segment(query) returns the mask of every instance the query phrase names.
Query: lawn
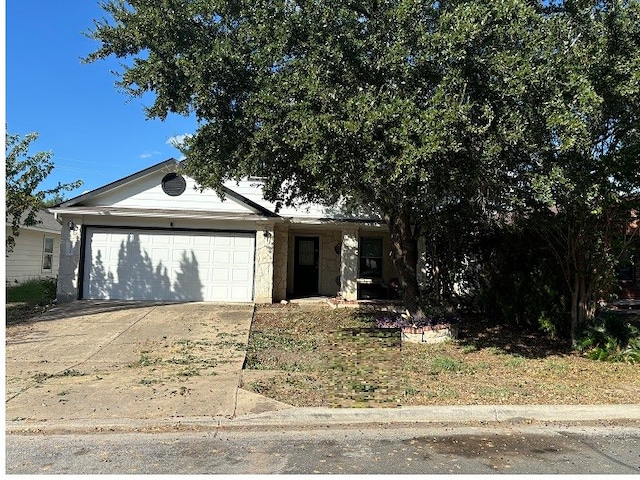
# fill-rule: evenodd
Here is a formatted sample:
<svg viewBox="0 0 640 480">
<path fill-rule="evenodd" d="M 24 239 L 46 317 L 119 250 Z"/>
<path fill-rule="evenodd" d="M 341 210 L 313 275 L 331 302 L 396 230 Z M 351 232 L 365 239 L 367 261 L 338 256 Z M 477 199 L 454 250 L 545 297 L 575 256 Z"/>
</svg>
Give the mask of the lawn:
<svg viewBox="0 0 640 480">
<path fill-rule="evenodd" d="M 640 365 L 593 361 L 572 351 L 567 343 L 550 340 L 540 333 L 516 328 L 490 326 L 479 319 L 465 318 L 457 341 L 434 345 L 402 343 L 399 330 L 377 330 L 372 312 L 343 309 L 332 310 L 326 305 L 290 305 L 257 306 L 251 330 L 243 379 L 244 388 L 295 406 L 375 407 L 407 405 L 534 404 L 622 404 L 637 403 L 640 396 Z"/>
<path fill-rule="evenodd" d="M 56 295 L 56 280 L 36 279 L 17 285 L 6 287 L 6 326 L 27 320 L 45 312 L 54 302 Z"/>
</svg>

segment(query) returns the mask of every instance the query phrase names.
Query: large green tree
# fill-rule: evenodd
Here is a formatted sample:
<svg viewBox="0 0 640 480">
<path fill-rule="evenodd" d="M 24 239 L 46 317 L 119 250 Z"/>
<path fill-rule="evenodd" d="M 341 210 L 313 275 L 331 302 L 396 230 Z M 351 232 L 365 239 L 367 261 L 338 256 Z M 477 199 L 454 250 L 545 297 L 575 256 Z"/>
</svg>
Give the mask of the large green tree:
<svg viewBox="0 0 640 480">
<path fill-rule="evenodd" d="M 329 1 L 112 0 L 102 5 L 109 18 L 97 21 L 89 35 L 101 44 L 86 60 L 93 61 L 111 56 L 134 59 L 122 72 L 118 85 L 134 97 L 153 91 L 156 100 L 147 109 L 147 116 L 164 118 L 170 113 L 195 114 L 201 125 L 185 146 L 187 172 L 203 187 L 219 188 L 224 180 L 258 174 L 266 178 L 265 193 L 268 199 L 284 202 L 315 201 L 329 203 L 344 199 L 366 204 L 379 213 L 390 227 L 393 259 L 400 275 L 408 310 L 418 312 L 417 241 L 443 210 L 469 208 L 480 215 L 498 210 L 519 163 L 527 158 L 530 138 L 537 127 L 528 105 L 541 99 L 527 97 L 530 83 L 536 84 L 538 29 L 540 6 L 537 2 L 518 0 L 495 2 L 465 1 Z"/>
<path fill-rule="evenodd" d="M 19 135 L 6 132 L 6 188 L 5 192 L 6 202 L 6 222 L 12 225 L 12 233 L 6 237 L 6 252 L 12 252 L 15 244 L 15 239 L 19 234 L 19 229 L 23 226 L 35 226 L 38 222 L 36 215 L 38 210 L 42 208 L 47 197 L 58 197 L 62 192 L 72 190 L 80 186 L 83 182 L 79 181 L 59 185 L 50 189 L 40 189 L 40 185 L 48 176 L 54 168 L 51 152 L 38 152 L 33 155 L 29 154 L 30 145 L 38 138 L 38 133 L 30 133 L 21 138 Z"/>
<path fill-rule="evenodd" d="M 575 0 L 555 3 L 552 12 L 546 19 L 545 28 L 548 33 L 547 52 L 547 78 L 549 98 L 539 109 L 544 113 L 546 135 L 539 148 L 540 162 L 531 165 L 529 181 L 535 202 L 529 205 L 536 211 L 534 225 L 553 251 L 563 272 L 570 298 L 571 319 L 570 332 L 574 342 L 580 329 L 594 313 L 598 300 L 605 299 L 610 292 L 617 262 L 627 243 L 626 232 L 631 219 L 631 210 L 640 210 L 640 2 L 613 0 L 607 1 Z"/>
</svg>

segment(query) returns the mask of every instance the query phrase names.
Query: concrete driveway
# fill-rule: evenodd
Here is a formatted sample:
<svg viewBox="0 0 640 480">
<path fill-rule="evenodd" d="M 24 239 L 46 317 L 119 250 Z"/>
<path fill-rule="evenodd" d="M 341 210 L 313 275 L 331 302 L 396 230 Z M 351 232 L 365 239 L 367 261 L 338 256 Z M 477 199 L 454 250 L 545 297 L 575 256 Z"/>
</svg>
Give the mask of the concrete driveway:
<svg viewBox="0 0 640 480">
<path fill-rule="evenodd" d="M 223 305 L 208 303 L 170 304 L 129 302 L 80 301 L 71 304 L 58 306 L 31 322 L 6 327 L 6 422 L 15 425 L 51 421 L 146 419 L 175 419 L 201 417 L 233 417 L 246 413 L 256 413 L 289 407 L 239 388 L 253 311 L 253 305 Z"/>
</svg>

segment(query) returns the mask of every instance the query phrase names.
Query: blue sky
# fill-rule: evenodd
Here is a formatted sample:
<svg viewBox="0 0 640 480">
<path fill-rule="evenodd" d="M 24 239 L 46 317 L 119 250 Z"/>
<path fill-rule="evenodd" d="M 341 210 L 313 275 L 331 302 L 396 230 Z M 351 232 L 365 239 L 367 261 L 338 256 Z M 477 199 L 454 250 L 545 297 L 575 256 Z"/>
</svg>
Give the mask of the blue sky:
<svg viewBox="0 0 640 480">
<path fill-rule="evenodd" d="M 196 131 L 196 119 L 172 115 L 164 121 L 145 119 L 144 106 L 150 106 L 152 97 L 130 99 L 115 87 L 116 77 L 110 70 L 121 71 L 120 60 L 112 59 L 84 65 L 80 59 L 96 49 L 99 44 L 83 35 L 93 24 L 93 20 L 106 16 L 96 0 L 6 0 L 6 103 L 5 120 L 9 133 L 23 135 L 37 131 L 41 136 L 32 144 L 30 152 L 51 151 L 56 168 L 40 188 L 46 188 L 80 179 L 85 183 L 79 189 L 65 193 L 66 199 L 94 189 L 172 157 L 180 159 L 181 153 L 168 143 L 169 138 Z"/>
</svg>

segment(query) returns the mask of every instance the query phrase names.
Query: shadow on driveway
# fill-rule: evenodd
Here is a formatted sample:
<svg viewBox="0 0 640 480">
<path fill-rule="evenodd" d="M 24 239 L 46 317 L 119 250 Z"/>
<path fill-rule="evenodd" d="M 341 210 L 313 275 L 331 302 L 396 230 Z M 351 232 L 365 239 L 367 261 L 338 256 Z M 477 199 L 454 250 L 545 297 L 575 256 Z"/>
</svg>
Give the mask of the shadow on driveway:
<svg viewBox="0 0 640 480">
<path fill-rule="evenodd" d="M 51 307 L 43 306 L 19 304 L 11 304 L 7 305 L 8 315 L 7 325 L 22 323 L 27 323 L 42 322 L 80 316 L 86 316 L 104 313 L 143 308 L 164 305 L 179 304 L 185 302 L 141 301 L 96 300 L 80 300 L 73 302 L 57 305 Z M 21 319 L 9 320 L 11 317 L 9 310 L 13 308 L 18 309 L 24 308 L 27 318 Z M 27 311 L 31 308 L 31 312 Z"/>
</svg>

